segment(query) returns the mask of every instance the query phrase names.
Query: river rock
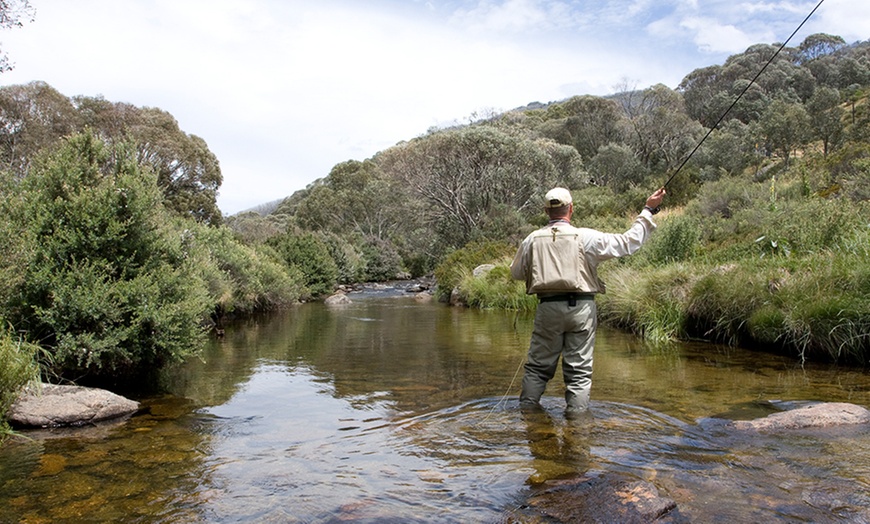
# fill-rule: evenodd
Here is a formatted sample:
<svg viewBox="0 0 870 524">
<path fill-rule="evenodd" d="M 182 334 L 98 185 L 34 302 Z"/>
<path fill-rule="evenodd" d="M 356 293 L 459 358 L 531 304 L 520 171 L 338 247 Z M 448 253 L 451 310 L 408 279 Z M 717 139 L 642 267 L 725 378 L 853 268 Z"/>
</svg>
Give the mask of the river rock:
<svg viewBox="0 0 870 524">
<path fill-rule="evenodd" d="M 528 502 L 529 506 L 535 509 L 550 519 L 554 519 L 559 522 L 618 522 L 623 524 L 634 523 L 653 523 L 682 522 L 674 501 L 660 495 L 656 487 L 645 481 L 625 478 L 612 474 L 604 474 L 600 476 L 586 476 L 575 479 L 549 482 L 542 492 L 531 497 Z"/>
<path fill-rule="evenodd" d="M 27 388 L 14 402 L 7 415 L 10 424 L 16 427 L 46 427 L 79 426 L 117 418 L 133 414 L 139 409 L 139 403 L 103 389 L 64 385 L 43 384 L 36 388 Z"/>
<path fill-rule="evenodd" d="M 495 264 L 481 264 L 473 269 L 472 274 L 474 278 L 479 278 L 486 275 L 495 268 Z"/>
<path fill-rule="evenodd" d="M 779 430 L 815 427 L 828 427 L 841 425 L 870 423 L 870 411 L 863 407 L 849 403 L 836 403 L 832 402 L 814 404 L 772 414 L 759 419 L 744 421 L 736 421 L 732 424 L 736 429 L 745 430 Z"/>
<path fill-rule="evenodd" d="M 428 292 L 419 292 L 414 295 L 415 300 L 422 303 L 425 302 L 431 302 L 434 298 L 432 294 Z"/>
<path fill-rule="evenodd" d="M 326 298 L 323 302 L 327 305 L 338 305 L 351 304 L 352 302 L 350 298 L 344 292 L 340 291 Z"/>
</svg>

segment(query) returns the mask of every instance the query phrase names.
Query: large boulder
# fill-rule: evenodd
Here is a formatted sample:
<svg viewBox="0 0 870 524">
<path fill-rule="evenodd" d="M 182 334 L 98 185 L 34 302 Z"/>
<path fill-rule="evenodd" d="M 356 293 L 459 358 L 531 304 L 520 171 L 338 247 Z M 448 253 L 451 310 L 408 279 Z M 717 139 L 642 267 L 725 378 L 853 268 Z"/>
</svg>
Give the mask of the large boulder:
<svg viewBox="0 0 870 524">
<path fill-rule="evenodd" d="M 772 414 L 759 419 L 733 422 L 734 428 L 742 430 L 782 430 L 815 427 L 827 427 L 851 424 L 863 424 L 870 423 L 870 411 L 863 407 L 849 403 L 826 402 L 804 406 L 789 410 Z"/>
<path fill-rule="evenodd" d="M 139 403 L 105 390 L 75 386 L 43 384 L 38 387 L 27 388 L 15 401 L 7 414 L 8 421 L 15 427 L 34 428 L 73 426 L 79 426 L 113 419 L 133 414 L 139 409 Z"/>
</svg>

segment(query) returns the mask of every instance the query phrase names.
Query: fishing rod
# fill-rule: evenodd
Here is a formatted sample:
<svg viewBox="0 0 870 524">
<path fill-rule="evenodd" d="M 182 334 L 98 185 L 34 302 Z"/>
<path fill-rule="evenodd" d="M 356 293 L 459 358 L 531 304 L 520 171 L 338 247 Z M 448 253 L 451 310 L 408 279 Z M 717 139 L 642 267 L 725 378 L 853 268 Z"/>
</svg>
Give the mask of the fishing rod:
<svg viewBox="0 0 870 524">
<path fill-rule="evenodd" d="M 707 132 L 664 184 L 661 188 L 666 188 L 675 177 L 697 151 L 705 141 L 724 119 L 727 115 L 735 106 L 742 97 L 784 48 L 795 35 L 813 15 L 825 1 L 821 0 L 819 2 L 771 57 L 750 82 L 743 89 L 716 122 Z"/>
</svg>

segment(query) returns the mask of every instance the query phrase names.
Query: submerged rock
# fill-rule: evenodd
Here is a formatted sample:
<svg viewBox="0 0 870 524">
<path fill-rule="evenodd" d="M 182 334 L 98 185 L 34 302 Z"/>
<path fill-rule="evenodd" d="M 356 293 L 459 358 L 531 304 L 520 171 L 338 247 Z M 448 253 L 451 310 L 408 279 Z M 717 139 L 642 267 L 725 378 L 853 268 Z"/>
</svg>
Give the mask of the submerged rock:
<svg viewBox="0 0 870 524">
<path fill-rule="evenodd" d="M 117 418 L 133 414 L 139 409 L 139 403 L 106 390 L 76 386 L 43 384 L 39 387 L 28 388 L 18 397 L 11 407 L 7 415 L 10 424 L 16 427 L 37 428 L 71 426 L 79 426 Z"/>
<path fill-rule="evenodd" d="M 854 404 L 829 402 L 814 404 L 772 414 L 765 417 L 753 420 L 733 422 L 733 427 L 740 430 L 778 430 L 817 427 L 827 427 L 852 424 L 863 424 L 870 423 L 870 410 Z"/>
<path fill-rule="evenodd" d="M 600 476 L 585 476 L 575 479 L 555 481 L 544 484 L 544 489 L 529 499 L 528 505 L 550 519 L 560 522 L 611 522 L 628 523 L 679 522 L 683 521 L 673 500 L 660 495 L 657 488 L 648 482 L 626 478 L 612 474 L 604 474 Z"/>
</svg>

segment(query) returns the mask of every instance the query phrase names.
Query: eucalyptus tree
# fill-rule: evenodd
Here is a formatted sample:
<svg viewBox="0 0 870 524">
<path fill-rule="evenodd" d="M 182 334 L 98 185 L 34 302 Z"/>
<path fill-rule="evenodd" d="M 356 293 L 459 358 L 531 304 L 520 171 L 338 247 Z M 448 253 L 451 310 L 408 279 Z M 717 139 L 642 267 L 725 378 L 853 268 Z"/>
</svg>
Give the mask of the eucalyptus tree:
<svg viewBox="0 0 870 524">
<path fill-rule="evenodd" d="M 538 128 L 541 134 L 562 144 L 571 145 L 579 152 L 582 159 L 587 160 L 593 157 L 601 147 L 611 143 L 623 143 L 625 136 L 625 119 L 618 104 L 614 100 L 591 96 L 576 96 L 555 105 L 546 114 L 559 116 L 545 121 Z"/>
<path fill-rule="evenodd" d="M 645 178 L 647 171 L 631 148 L 624 144 L 611 143 L 600 147 L 597 153 L 590 161 L 587 166 L 591 180 L 596 184 L 608 187 L 615 192 L 622 192 L 626 190 L 632 185 L 640 184 Z"/>
<path fill-rule="evenodd" d="M 328 176 L 311 186 L 293 211 L 300 226 L 310 230 L 325 230 L 340 234 L 355 233 L 380 240 L 390 239 L 407 219 L 401 207 L 407 200 L 401 197 L 402 189 L 396 187 L 380 172 L 375 162 L 371 160 L 361 161 L 351 160 L 334 165 Z"/>
<path fill-rule="evenodd" d="M 42 149 L 57 143 L 62 137 L 71 133 L 79 127 L 76 109 L 68 98 L 44 82 L 39 81 L 26 84 L 0 87 L 0 146 L 0 161 L 3 169 L 7 170 L 19 178 L 23 178 L 30 166 L 32 160 Z"/>
<path fill-rule="evenodd" d="M 830 55 L 845 47 L 845 40 L 840 36 L 823 33 L 815 33 L 806 37 L 797 49 L 797 56 L 802 64 Z"/>
<path fill-rule="evenodd" d="M 139 162 L 152 168 L 157 176 L 167 207 L 179 213 L 210 224 L 221 223 L 221 214 L 216 203 L 217 194 L 223 179 L 218 160 L 201 137 L 185 133 L 171 114 L 158 108 L 138 107 L 130 104 L 109 102 L 100 97 L 74 97 L 74 101 L 80 115 L 81 125 L 96 130 L 100 137 L 110 143 L 131 142 L 135 144 Z"/>
<path fill-rule="evenodd" d="M 0 29 L 8 29 L 23 26 L 24 21 L 33 21 L 35 16 L 35 11 L 28 0 L 0 0 Z M 0 73 L 14 69 L 5 52 L 0 51 Z"/>
<path fill-rule="evenodd" d="M 114 103 L 99 97 L 78 96 L 70 99 L 44 82 L 33 82 L 25 85 L 13 85 L 0 88 L 0 167 L 10 171 L 21 179 L 26 175 L 33 159 L 42 151 L 58 146 L 61 138 L 87 129 L 109 144 L 134 143 L 137 150 L 139 162 L 150 167 L 158 175 L 158 183 L 168 208 L 180 214 L 211 224 L 220 223 L 221 215 L 216 203 L 217 192 L 222 181 L 219 162 L 202 138 L 185 133 L 171 114 L 156 108 L 143 108 L 124 103 Z"/>
<path fill-rule="evenodd" d="M 760 131 L 765 142 L 770 150 L 779 154 L 784 160 L 787 166 L 793 151 L 805 144 L 809 135 L 810 125 L 810 118 L 802 104 L 789 102 L 781 100 L 774 100 L 762 116 L 759 122 Z"/>
<path fill-rule="evenodd" d="M 686 110 L 690 117 L 698 121 L 704 126 L 708 128 L 712 127 L 731 104 L 726 97 L 719 96 L 725 91 L 723 79 L 723 68 L 720 64 L 696 69 L 683 78 L 677 89 L 682 94 Z"/>
<path fill-rule="evenodd" d="M 437 234 L 443 248 L 457 248 L 492 231 L 503 231 L 505 222 L 522 223 L 517 217 L 528 216 L 539 211 L 541 194 L 545 188 L 558 184 L 569 186 L 576 184 L 580 173 L 580 157 L 574 148 L 556 144 L 549 140 L 533 140 L 525 136 L 514 136 L 487 126 L 478 125 L 436 132 L 390 148 L 379 155 L 378 162 L 385 173 L 408 188 L 415 196 L 427 203 L 420 211 L 429 228 Z"/>
<path fill-rule="evenodd" d="M 642 163 L 647 169 L 665 171 L 674 167 L 683 160 L 701 134 L 701 126 L 687 114 L 682 96 L 664 85 L 659 84 L 641 91 L 629 91 L 622 94 L 619 99 L 632 131 L 628 141 Z"/>
<path fill-rule="evenodd" d="M 756 144 L 757 140 L 754 132 L 755 124 L 745 124 L 737 119 L 732 119 L 725 122 L 712 132 L 696 156 L 698 165 L 702 166 L 702 180 L 706 181 L 717 180 L 722 174 L 729 175 L 736 175 L 740 173 L 754 162 L 761 160 L 756 150 Z"/>
<path fill-rule="evenodd" d="M 844 121 L 845 111 L 840 104 L 840 96 L 838 90 L 828 87 L 819 87 L 806 105 L 806 107 L 814 137 L 822 142 L 824 156 L 837 147 L 844 137 L 845 126 Z"/>
</svg>

